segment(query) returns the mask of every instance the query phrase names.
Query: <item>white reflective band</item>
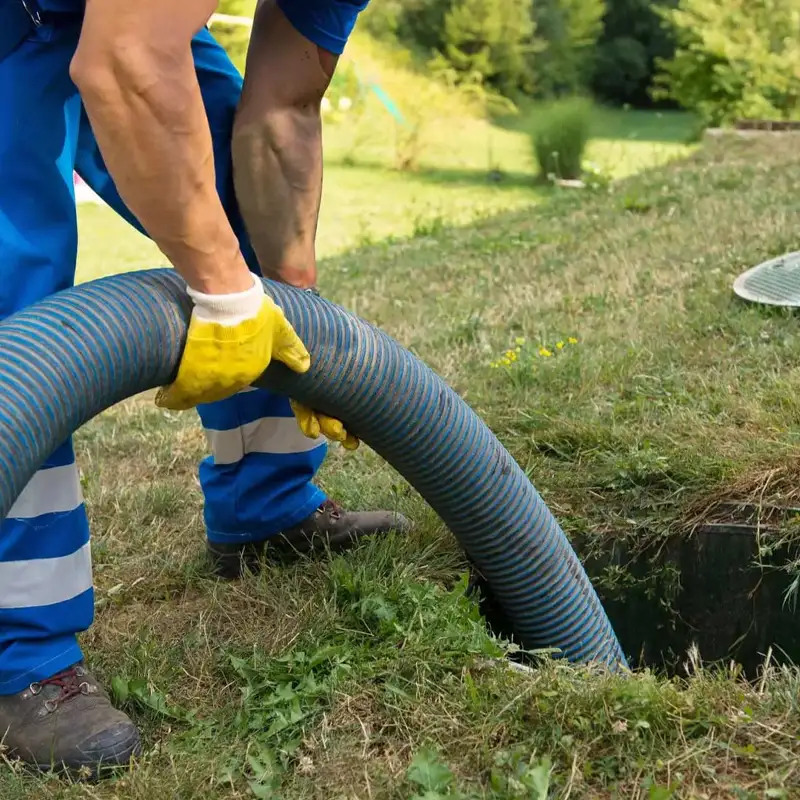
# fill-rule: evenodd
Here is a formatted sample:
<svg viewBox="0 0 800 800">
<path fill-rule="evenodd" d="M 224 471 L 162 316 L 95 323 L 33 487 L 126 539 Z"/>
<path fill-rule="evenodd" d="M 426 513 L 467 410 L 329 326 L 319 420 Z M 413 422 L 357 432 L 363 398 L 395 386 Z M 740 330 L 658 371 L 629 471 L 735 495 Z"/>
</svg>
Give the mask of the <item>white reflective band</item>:
<svg viewBox="0 0 800 800">
<path fill-rule="evenodd" d="M 206 430 L 206 435 L 216 464 L 230 464 L 238 462 L 248 453 L 276 454 L 291 454 L 307 452 L 325 444 L 324 438 L 310 439 L 302 433 L 295 418 L 270 417 L 257 420 L 234 429 L 222 431 Z"/>
<path fill-rule="evenodd" d="M 70 512 L 82 504 L 82 493 L 77 465 L 73 463 L 69 465 L 39 470 L 29 482 L 10 509 L 8 519 L 31 519 L 44 514 Z"/>
<path fill-rule="evenodd" d="M 87 542 L 84 546 L 70 555 L 57 558 L 7 562 L 0 562 L 0 609 L 18 609 L 51 605 L 69 600 L 81 594 L 92 587 L 91 545 Z"/>
</svg>

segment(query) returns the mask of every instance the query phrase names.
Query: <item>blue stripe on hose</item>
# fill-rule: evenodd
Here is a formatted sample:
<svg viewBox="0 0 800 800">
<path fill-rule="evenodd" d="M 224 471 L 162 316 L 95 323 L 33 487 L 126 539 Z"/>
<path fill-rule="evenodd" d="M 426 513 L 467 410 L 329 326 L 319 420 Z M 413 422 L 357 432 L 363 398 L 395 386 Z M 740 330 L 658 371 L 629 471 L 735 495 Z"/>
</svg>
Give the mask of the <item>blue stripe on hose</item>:
<svg viewBox="0 0 800 800">
<path fill-rule="evenodd" d="M 522 470 L 472 410 L 426 366 L 382 332 L 323 299 L 266 280 L 265 285 L 312 353 L 312 370 L 302 377 L 277 363 L 256 383 L 347 421 L 347 426 L 395 467 L 435 509 L 488 580 L 497 599 L 512 622 L 518 641 L 526 648 L 558 647 L 567 659 L 578 662 L 599 661 L 616 669 L 627 666 L 619 644 L 591 583 L 560 527 Z M 191 308 L 182 282 L 172 270 L 153 270 L 103 279 L 57 294 L 0 324 L 0 517 L 4 517 L 26 482 L 54 448 L 98 412 L 131 395 L 169 383 L 177 369 Z"/>
</svg>

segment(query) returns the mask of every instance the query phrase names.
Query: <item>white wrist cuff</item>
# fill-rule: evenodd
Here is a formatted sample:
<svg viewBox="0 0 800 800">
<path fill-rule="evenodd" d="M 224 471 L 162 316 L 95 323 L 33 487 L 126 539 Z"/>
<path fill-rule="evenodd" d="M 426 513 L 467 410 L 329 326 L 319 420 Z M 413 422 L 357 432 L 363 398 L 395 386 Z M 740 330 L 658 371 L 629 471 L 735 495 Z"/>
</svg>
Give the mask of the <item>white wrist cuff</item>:
<svg viewBox="0 0 800 800">
<path fill-rule="evenodd" d="M 212 322 L 227 326 L 234 326 L 257 315 L 263 303 L 264 291 L 263 283 L 259 277 L 253 274 L 253 287 L 241 293 L 223 294 L 205 294 L 187 287 L 187 292 L 195 304 L 194 313 L 196 317 L 204 321 Z"/>
</svg>

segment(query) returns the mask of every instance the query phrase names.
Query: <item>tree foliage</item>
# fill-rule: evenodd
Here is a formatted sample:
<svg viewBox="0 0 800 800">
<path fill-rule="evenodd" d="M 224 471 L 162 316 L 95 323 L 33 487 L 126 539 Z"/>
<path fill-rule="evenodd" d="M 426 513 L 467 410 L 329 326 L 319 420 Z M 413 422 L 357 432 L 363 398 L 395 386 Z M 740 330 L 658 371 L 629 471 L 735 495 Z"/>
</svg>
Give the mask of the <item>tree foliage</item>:
<svg viewBox="0 0 800 800">
<path fill-rule="evenodd" d="M 505 0 L 499 3 L 494 0 L 455 0 L 444 17 L 442 52 L 450 63 L 459 73 L 476 76 L 505 93 L 512 93 L 519 89 L 529 88 L 530 83 L 530 68 L 529 57 L 535 29 L 531 6 L 532 0 Z"/>
<path fill-rule="evenodd" d="M 673 58 L 658 62 L 663 72 L 658 76 L 659 96 L 672 98 L 682 106 L 697 111 L 708 124 L 725 124 L 739 118 L 800 119 L 800 4 L 795 0 L 680 0 L 677 8 L 664 11 L 663 16 L 676 37 L 677 48 Z"/>
<path fill-rule="evenodd" d="M 531 77 L 529 53 L 533 45 L 535 28 L 531 5 L 537 0 L 505 0 L 501 4 L 491 0 L 375 0 L 367 8 L 362 17 L 365 28 L 377 36 L 394 38 L 433 59 L 432 63 L 438 71 L 454 75 L 461 81 L 484 84 L 508 94 L 531 89 Z"/>
<path fill-rule="evenodd" d="M 531 68 L 539 95 L 553 96 L 574 94 L 584 88 L 591 79 L 594 65 L 595 46 L 602 31 L 602 21 L 606 11 L 606 0 L 534 0 L 533 11 L 539 45 L 532 59 Z"/>
<path fill-rule="evenodd" d="M 674 52 L 674 38 L 657 9 L 676 7 L 678 0 L 607 0 L 607 8 L 603 23 L 603 30 L 597 44 L 593 77 L 591 85 L 593 93 L 604 100 L 620 104 L 627 103 L 639 107 L 649 105 L 652 101 L 650 92 L 656 67 L 656 59 L 670 58 Z"/>
</svg>

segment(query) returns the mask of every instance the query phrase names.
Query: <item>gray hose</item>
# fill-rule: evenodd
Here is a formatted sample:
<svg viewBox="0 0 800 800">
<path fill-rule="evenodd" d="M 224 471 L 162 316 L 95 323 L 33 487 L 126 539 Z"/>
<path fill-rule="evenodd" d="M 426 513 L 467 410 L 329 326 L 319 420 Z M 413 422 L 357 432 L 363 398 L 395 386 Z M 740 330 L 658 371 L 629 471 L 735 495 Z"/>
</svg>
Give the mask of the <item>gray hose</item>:
<svg viewBox="0 0 800 800">
<path fill-rule="evenodd" d="M 628 666 L 613 629 L 587 576 L 562 530 L 519 466 L 471 409 L 431 370 L 384 333 L 324 299 L 267 280 L 265 285 L 307 346 L 312 356 L 312 370 L 300 377 L 276 362 L 257 383 L 345 421 L 348 428 L 395 467 L 436 511 L 483 574 L 524 648 L 558 648 L 570 662 L 600 662 L 615 669 Z M 19 493 L 48 456 L 65 438 L 106 408 L 133 395 L 171 382 L 180 360 L 191 310 L 182 281 L 172 270 L 153 270 L 100 279 L 59 293 L 0 323 L 0 517 L 4 519 Z"/>
</svg>

